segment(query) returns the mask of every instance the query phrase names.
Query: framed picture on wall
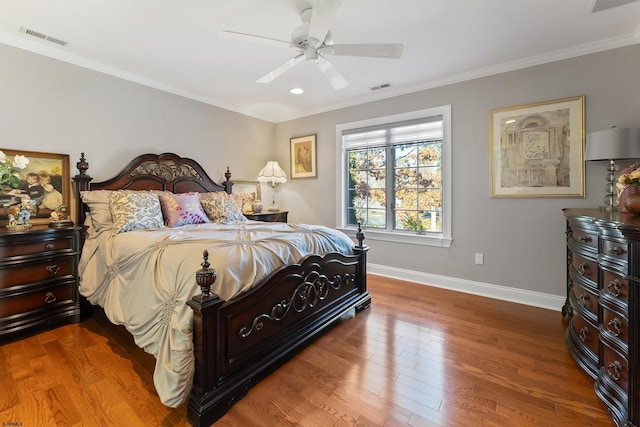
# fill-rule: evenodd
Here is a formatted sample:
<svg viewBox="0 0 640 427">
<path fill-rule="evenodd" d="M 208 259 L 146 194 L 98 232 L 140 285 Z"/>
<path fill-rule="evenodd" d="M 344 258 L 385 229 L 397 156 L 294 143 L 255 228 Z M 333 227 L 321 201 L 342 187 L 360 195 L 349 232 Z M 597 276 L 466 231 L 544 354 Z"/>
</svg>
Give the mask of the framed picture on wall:
<svg viewBox="0 0 640 427">
<path fill-rule="evenodd" d="M 491 198 L 573 197 L 585 197 L 584 170 L 584 96 L 568 98 L 494 110 L 490 112 L 490 142 Z"/>
<path fill-rule="evenodd" d="M 316 154 L 316 134 L 292 138 L 290 138 L 291 162 L 291 179 L 304 178 L 316 178 L 317 174 L 316 163 L 317 165 Z"/>
<path fill-rule="evenodd" d="M 31 215 L 29 223 L 34 224 L 49 223 L 52 212 L 64 204 L 69 209 L 70 193 L 71 189 L 69 167 L 69 156 L 65 154 L 60 154 L 8 149 L 0 148 L 4 156 L 0 155 L 0 160 L 4 159 L 4 163 L 0 163 L 0 167 L 11 168 L 13 172 L 17 174 L 17 178 L 10 182 L 1 182 L 0 187 L 0 224 L 8 224 L 9 215 L 16 217 L 23 200 L 30 199 Z M 16 156 L 24 156 L 28 161 L 25 168 L 12 167 Z"/>
</svg>

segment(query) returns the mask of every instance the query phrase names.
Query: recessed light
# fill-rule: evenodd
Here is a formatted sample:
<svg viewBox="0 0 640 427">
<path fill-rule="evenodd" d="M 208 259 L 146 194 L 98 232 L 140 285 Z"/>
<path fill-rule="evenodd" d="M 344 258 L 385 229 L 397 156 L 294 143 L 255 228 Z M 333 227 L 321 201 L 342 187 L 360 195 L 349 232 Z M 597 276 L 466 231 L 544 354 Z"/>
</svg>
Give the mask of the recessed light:
<svg viewBox="0 0 640 427">
<path fill-rule="evenodd" d="M 301 88 L 295 87 L 297 88 L 294 88 L 290 89 L 290 93 L 295 95 L 299 95 L 304 93 L 304 90 Z"/>
</svg>

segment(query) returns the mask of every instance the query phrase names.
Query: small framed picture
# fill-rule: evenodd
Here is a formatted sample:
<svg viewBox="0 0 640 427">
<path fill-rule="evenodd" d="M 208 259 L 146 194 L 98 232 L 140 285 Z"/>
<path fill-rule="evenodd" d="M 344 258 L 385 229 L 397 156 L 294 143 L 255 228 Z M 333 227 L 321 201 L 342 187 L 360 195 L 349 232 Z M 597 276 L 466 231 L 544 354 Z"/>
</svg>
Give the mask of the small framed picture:
<svg viewBox="0 0 640 427">
<path fill-rule="evenodd" d="M 4 162 L 0 166 L 12 168 L 12 173 L 17 174 L 17 181 L 0 183 L 0 224 L 8 224 L 11 215 L 15 217 L 18 213 L 23 200 L 28 199 L 31 205 L 31 212 L 29 223 L 34 224 L 45 224 L 51 221 L 51 213 L 63 205 L 69 207 L 71 188 L 69 166 L 69 156 L 65 154 L 60 154 L 0 148 Z M 17 156 L 23 156 L 29 161 L 24 168 L 13 166 Z"/>
<path fill-rule="evenodd" d="M 584 170 L 584 95 L 568 98 L 511 107 L 491 111 L 490 120 L 491 198 L 572 197 L 585 197 Z"/>
<path fill-rule="evenodd" d="M 317 171 L 316 167 L 317 163 L 316 156 L 316 134 L 292 138 L 290 138 L 291 162 L 291 179 L 306 178 L 317 178 Z"/>
</svg>

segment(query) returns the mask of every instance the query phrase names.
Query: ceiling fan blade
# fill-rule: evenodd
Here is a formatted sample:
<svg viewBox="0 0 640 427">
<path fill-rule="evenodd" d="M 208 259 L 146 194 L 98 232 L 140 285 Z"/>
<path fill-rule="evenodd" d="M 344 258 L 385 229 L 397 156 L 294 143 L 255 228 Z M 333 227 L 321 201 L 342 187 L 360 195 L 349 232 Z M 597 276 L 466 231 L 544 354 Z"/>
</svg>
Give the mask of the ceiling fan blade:
<svg viewBox="0 0 640 427">
<path fill-rule="evenodd" d="M 289 47 L 291 46 L 290 42 L 285 41 L 266 37 L 243 33 L 232 31 L 222 31 L 219 33 L 220 37 L 250 42 L 255 42 L 274 45 L 281 46 L 285 46 Z"/>
<path fill-rule="evenodd" d="M 403 52 L 403 44 L 337 44 L 335 45 L 326 45 L 318 49 L 323 54 L 337 55 L 346 56 L 355 56 L 380 58 L 397 59 L 401 57 Z"/>
<path fill-rule="evenodd" d="M 315 49 L 323 43 L 340 6 L 343 0 L 322 0 L 320 1 L 315 1 L 312 10 L 312 14 L 309 29 L 308 37 L 311 47 Z"/>
<path fill-rule="evenodd" d="M 304 59 L 304 55 L 300 54 L 292 58 L 279 66 L 256 81 L 258 83 L 268 83 L 274 80 L 281 75 L 293 67 Z"/>
<path fill-rule="evenodd" d="M 318 65 L 323 75 L 327 78 L 334 89 L 339 90 L 349 85 L 348 81 L 344 77 L 334 66 L 331 62 L 320 56 L 319 57 Z"/>
</svg>

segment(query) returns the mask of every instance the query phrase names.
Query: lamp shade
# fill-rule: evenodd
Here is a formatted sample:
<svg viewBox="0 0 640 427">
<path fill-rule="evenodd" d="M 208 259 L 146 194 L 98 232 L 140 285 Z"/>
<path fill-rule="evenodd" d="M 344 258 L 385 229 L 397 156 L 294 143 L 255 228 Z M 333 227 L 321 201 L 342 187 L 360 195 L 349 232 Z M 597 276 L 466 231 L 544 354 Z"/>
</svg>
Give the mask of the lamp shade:
<svg viewBox="0 0 640 427">
<path fill-rule="evenodd" d="M 609 129 L 590 132 L 587 136 L 585 151 L 585 160 L 604 160 L 627 159 L 635 159 L 640 158 L 640 128 L 613 128 Z"/>
<path fill-rule="evenodd" d="M 274 187 L 281 183 L 285 183 L 287 180 L 286 173 L 282 169 L 277 161 L 268 161 L 266 165 L 258 174 L 257 178 L 259 182 L 264 182 Z"/>
</svg>

